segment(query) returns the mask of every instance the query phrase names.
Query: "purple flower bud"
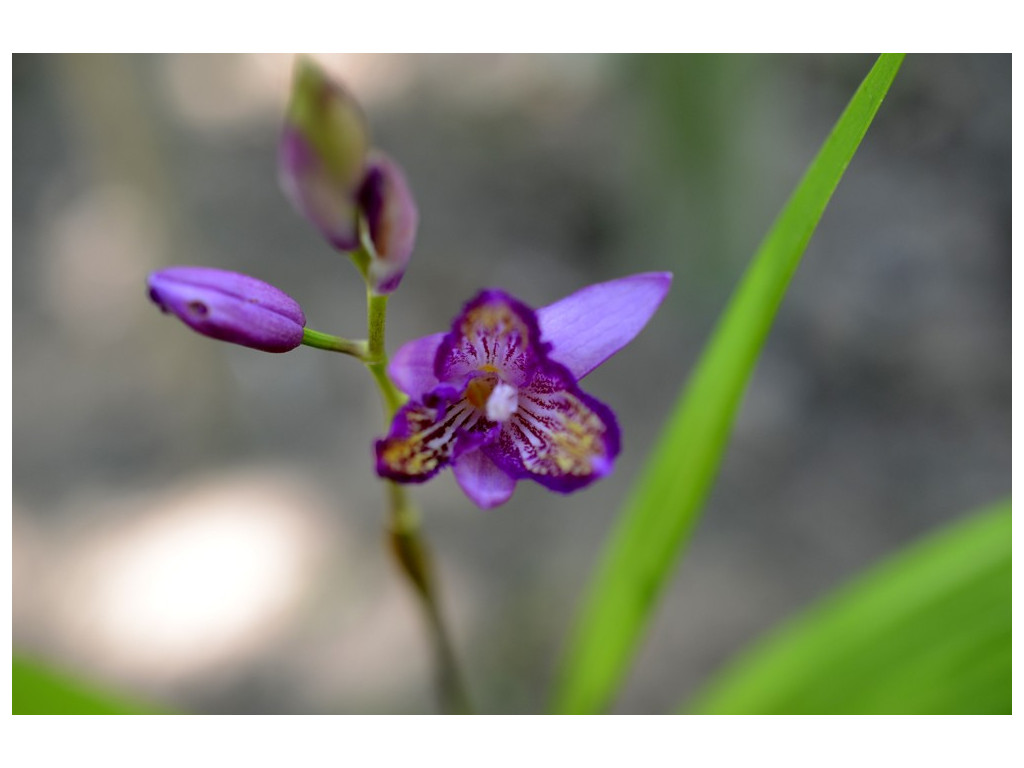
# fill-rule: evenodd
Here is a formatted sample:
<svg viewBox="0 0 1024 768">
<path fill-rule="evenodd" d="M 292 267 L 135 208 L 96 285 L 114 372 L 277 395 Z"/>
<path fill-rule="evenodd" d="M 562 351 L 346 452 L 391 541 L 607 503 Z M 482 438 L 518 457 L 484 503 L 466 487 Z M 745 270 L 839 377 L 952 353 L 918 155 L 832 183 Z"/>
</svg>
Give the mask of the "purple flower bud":
<svg viewBox="0 0 1024 768">
<path fill-rule="evenodd" d="M 370 133 L 357 102 L 342 86 L 330 80 L 321 68 L 310 59 L 302 57 L 296 63 L 291 95 L 279 148 L 279 175 L 283 190 L 298 212 L 310 221 L 335 248 L 345 251 L 358 247 L 358 192 L 363 182 Z"/>
<path fill-rule="evenodd" d="M 179 266 L 151 273 L 147 280 L 150 298 L 164 311 L 175 315 L 195 331 L 213 338 L 268 352 L 281 353 L 301 345 L 306 318 L 299 303 L 275 287 L 249 276 L 213 268 Z"/>
<path fill-rule="evenodd" d="M 374 152 L 367 167 L 366 175 L 360 194 L 360 205 L 365 216 L 377 257 L 369 264 L 369 278 L 372 288 L 379 293 L 390 293 L 397 288 L 407 266 L 414 246 L 418 222 L 418 212 L 416 204 L 401 168 L 392 160 L 382 153 Z"/>
</svg>

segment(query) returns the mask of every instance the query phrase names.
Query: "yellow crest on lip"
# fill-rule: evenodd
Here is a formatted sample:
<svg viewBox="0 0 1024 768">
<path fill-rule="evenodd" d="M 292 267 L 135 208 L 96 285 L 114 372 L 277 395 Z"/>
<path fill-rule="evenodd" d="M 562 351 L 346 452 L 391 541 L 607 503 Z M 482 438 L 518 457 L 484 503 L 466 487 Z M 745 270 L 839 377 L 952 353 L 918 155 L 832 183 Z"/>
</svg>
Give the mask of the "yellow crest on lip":
<svg viewBox="0 0 1024 768">
<path fill-rule="evenodd" d="M 496 339 L 512 334 L 518 335 L 521 343 L 526 346 L 530 344 L 529 329 L 525 322 L 506 303 L 489 302 L 469 310 L 464 317 L 460 329 L 462 336 L 470 338 L 474 337 Z"/>
</svg>

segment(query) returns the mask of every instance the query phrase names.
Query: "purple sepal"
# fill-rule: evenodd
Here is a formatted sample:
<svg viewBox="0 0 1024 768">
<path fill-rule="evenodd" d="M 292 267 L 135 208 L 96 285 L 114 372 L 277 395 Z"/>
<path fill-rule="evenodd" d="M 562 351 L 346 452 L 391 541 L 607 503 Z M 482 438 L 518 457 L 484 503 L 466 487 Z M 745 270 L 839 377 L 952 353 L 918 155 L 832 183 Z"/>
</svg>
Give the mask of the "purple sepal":
<svg viewBox="0 0 1024 768">
<path fill-rule="evenodd" d="M 380 294 L 393 292 L 398 286 L 404 274 L 414 247 L 418 223 L 418 210 L 404 174 L 399 165 L 380 152 L 373 152 L 367 165 L 366 174 L 359 195 L 359 201 L 377 257 L 369 264 L 369 276 L 371 287 Z"/>
<path fill-rule="evenodd" d="M 434 372 L 434 368 L 438 349 L 447 334 L 440 332 L 405 343 L 396 351 L 388 365 L 388 373 L 399 389 L 414 399 L 419 399 L 439 384 L 438 380 Z"/>
<path fill-rule="evenodd" d="M 268 352 L 279 353 L 293 349 L 302 343 L 305 317 L 300 305 L 292 298 L 275 287 L 247 275 L 212 268 L 183 266 L 170 268 L 150 273 L 147 281 L 150 298 L 164 311 L 175 315 L 195 331 L 212 338 Z"/>
<path fill-rule="evenodd" d="M 647 324 L 664 299 L 671 285 L 672 275 L 664 271 L 639 274 L 588 286 L 555 303 L 538 310 L 537 315 L 543 338 L 552 345 L 550 357 L 567 367 L 580 380 L 634 339 Z"/>
</svg>

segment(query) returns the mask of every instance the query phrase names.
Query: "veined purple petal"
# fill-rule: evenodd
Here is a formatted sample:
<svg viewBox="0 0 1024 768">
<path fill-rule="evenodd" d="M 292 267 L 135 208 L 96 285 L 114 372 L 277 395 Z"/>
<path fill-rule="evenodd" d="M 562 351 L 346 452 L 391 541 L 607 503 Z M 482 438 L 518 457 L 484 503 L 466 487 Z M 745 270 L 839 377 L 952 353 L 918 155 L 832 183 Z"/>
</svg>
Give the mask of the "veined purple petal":
<svg viewBox="0 0 1024 768">
<path fill-rule="evenodd" d="M 475 504 L 484 509 L 491 509 L 505 503 L 512 496 L 517 481 L 502 470 L 481 450 L 476 449 L 462 455 L 453 463 L 453 472 L 458 485 Z"/>
<path fill-rule="evenodd" d="M 434 367 L 438 349 L 446 335 L 443 331 L 405 343 L 394 354 L 388 366 L 388 373 L 398 388 L 415 400 L 422 400 L 423 396 L 435 388 L 439 383 L 434 371 Z"/>
<path fill-rule="evenodd" d="M 398 287 L 413 251 L 418 223 L 418 211 L 404 174 L 397 164 L 381 152 L 373 152 L 367 165 L 366 173 L 359 197 L 361 207 L 366 219 L 377 256 L 369 265 L 370 284 L 377 293 L 390 293 Z"/>
<path fill-rule="evenodd" d="M 528 382 L 537 363 L 543 358 L 546 348 L 541 342 L 535 315 L 530 308 L 502 291 L 486 290 L 465 305 L 462 313 L 454 320 L 451 332 L 444 337 L 437 353 L 434 372 L 439 381 L 461 385 L 482 374 L 495 374 L 510 385 L 520 386 Z"/>
<path fill-rule="evenodd" d="M 483 420 L 480 413 L 463 399 L 452 401 L 451 386 L 440 385 L 435 396 L 432 392 L 423 398 L 429 401 L 429 405 L 413 401 L 406 404 L 396 413 L 387 436 L 376 442 L 377 474 L 401 482 L 419 483 L 428 480 L 453 460 L 497 438 L 498 427 Z"/>
<path fill-rule="evenodd" d="M 255 278 L 237 273 L 204 267 L 173 267 L 151 273 L 147 281 L 150 298 L 164 311 L 175 315 L 195 331 L 213 338 L 269 352 L 283 352 L 293 349 L 302 343 L 305 316 L 299 304 L 284 292 Z"/>
<path fill-rule="evenodd" d="M 613 412 L 604 404 L 580 390 L 571 372 L 563 366 L 549 360 L 542 363 L 526 388 L 520 390 L 517 410 L 503 426 L 498 440 L 482 449 L 500 469 L 515 478 L 529 478 L 552 490 L 565 493 L 577 490 L 610 473 L 620 449 L 620 432 Z"/>
<path fill-rule="evenodd" d="M 443 421 L 438 422 L 443 413 L 444 408 L 431 408 L 415 402 L 409 402 L 400 408 L 394 418 L 388 435 L 375 443 L 377 463 L 376 467 L 378 475 L 402 482 L 424 482 L 432 477 L 450 462 L 454 440 L 435 439 L 444 433 Z"/>
<path fill-rule="evenodd" d="M 668 292 L 672 278 L 671 272 L 652 272 L 639 274 L 586 287 L 557 302 L 539 310 L 537 316 L 543 340 L 551 344 L 550 357 L 568 368 L 577 379 L 584 377 L 635 338 L 651 318 Z"/>
</svg>

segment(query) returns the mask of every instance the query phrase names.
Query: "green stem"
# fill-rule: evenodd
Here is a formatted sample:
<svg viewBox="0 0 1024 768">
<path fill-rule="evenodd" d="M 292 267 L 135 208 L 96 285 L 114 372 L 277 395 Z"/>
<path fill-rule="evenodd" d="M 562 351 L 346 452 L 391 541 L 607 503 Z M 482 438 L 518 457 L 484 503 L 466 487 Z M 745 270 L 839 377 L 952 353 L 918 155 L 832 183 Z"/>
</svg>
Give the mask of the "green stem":
<svg viewBox="0 0 1024 768">
<path fill-rule="evenodd" d="M 385 348 L 385 340 L 387 305 L 388 296 L 376 294 L 368 289 L 368 331 L 367 354 L 364 361 L 377 383 L 384 401 L 388 423 L 407 398 L 393 383 L 387 373 L 387 356 Z"/>
<path fill-rule="evenodd" d="M 389 490 L 392 502 L 392 519 L 389 531 L 389 542 L 396 561 L 419 597 L 427 619 L 437 663 L 439 691 L 443 710 L 453 714 L 472 714 L 472 709 L 466 694 L 453 646 L 440 609 L 432 559 L 427 545 L 419 531 L 417 514 L 406 506 L 405 489 L 395 483 L 389 483 Z"/>
<path fill-rule="evenodd" d="M 304 328 L 302 344 L 311 347 L 328 350 L 350 355 L 364 361 L 368 360 L 368 342 L 360 340 L 355 341 L 317 331 L 309 328 Z"/>
<path fill-rule="evenodd" d="M 390 517 L 388 530 L 391 549 L 400 568 L 419 597 L 427 619 L 437 660 L 442 707 L 449 713 L 468 714 L 472 712 L 462 679 L 449 632 L 441 612 L 437 586 L 429 550 L 420 531 L 419 517 L 408 496 L 405 487 L 391 480 L 386 480 Z M 397 389 L 387 373 L 387 357 L 385 343 L 387 295 L 379 295 L 368 289 L 368 337 L 364 362 L 376 381 L 381 393 L 388 425 L 407 397 Z"/>
</svg>

